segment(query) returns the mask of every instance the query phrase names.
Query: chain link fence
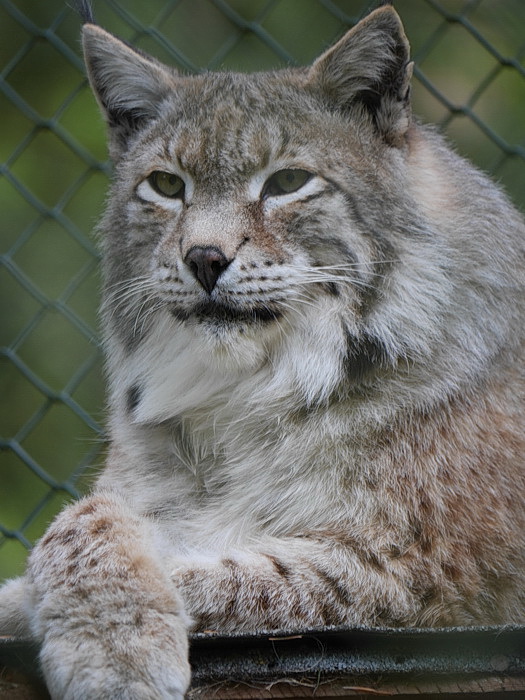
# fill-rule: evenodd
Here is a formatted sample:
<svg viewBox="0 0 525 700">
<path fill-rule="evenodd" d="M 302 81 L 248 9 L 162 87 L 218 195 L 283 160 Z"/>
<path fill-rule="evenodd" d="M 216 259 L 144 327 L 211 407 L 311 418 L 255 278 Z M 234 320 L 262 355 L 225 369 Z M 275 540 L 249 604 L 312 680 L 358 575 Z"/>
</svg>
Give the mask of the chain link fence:
<svg viewBox="0 0 525 700">
<path fill-rule="evenodd" d="M 2 213 L 0 260 L 0 389 L 2 396 L 0 431 L 0 579 L 21 572 L 27 549 L 62 505 L 86 488 L 103 459 L 103 387 L 96 315 L 98 291 L 98 254 L 91 230 L 100 213 L 110 168 L 106 158 L 103 124 L 84 77 L 78 39 L 80 22 L 74 11 L 63 0 L 0 0 L 0 91 L 1 139 L 0 204 Z M 525 4 L 520 0 L 396 0 L 395 5 L 403 19 L 417 65 L 414 89 L 415 110 L 423 119 L 439 123 L 463 152 L 503 183 L 519 207 L 525 205 Z M 185 71 L 218 69 L 255 70 L 309 62 L 371 8 L 371 0 L 166 0 L 94 0 L 97 22 L 122 38 Z"/>
</svg>

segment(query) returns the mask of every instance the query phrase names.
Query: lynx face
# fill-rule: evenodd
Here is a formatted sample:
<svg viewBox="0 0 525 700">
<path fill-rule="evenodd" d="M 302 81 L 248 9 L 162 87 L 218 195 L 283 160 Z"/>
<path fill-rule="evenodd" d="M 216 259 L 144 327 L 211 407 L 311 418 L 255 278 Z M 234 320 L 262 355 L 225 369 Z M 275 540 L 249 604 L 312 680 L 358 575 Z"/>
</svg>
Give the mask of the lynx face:
<svg viewBox="0 0 525 700">
<path fill-rule="evenodd" d="M 199 381 L 217 392 L 225 389 L 222 374 L 232 369 L 231 388 L 243 372 L 266 372 L 264 383 L 281 387 L 272 400 L 294 393 L 303 406 L 364 389 L 388 393 L 400 405 L 410 405 L 415 384 L 428 397 L 444 396 L 482 369 L 518 318 L 503 318 L 497 308 L 507 293 L 499 282 L 512 267 L 512 247 L 492 240 L 490 212 L 479 213 L 484 196 L 459 195 L 461 185 L 449 176 L 464 167 L 432 132 L 412 121 L 409 99 L 411 72 L 407 41 L 395 13 L 383 9 L 365 19 L 309 67 L 249 75 L 226 73 L 185 76 L 127 47 L 95 25 L 85 28 L 84 46 L 91 83 L 107 119 L 116 176 L 102 225 L 106 285 L 104 307 L 110 381 L 119 386 L 119 405 L 126 404 L 125 396 L 150 397 L 143 419 L 161 420 L 179 415 L 188 404 L 180 401 Z M 478 173 L 468 174 L 480 192 L 488 187 Z M 487 245 L 496 252 L 490 262 L 478 252 Z M 476 236 L 464 222 L 477 216 Z M 201 405 L 210 399 L 209 388 L 198 395 Z"/>
<path fill-rule="evenodd" d="M 254 330 L 263 334 L 278 321 L 289 322 L 320 301 L 335 313 L 344 308 L 350 324 L 373 302 L 385 266 L 392 260 L 392 246 L 384 240 L 373 217 L 358 203 L 356 193 L 369 188 L 379 164 L 364 156 L 357 129 L 349 132 L 347 121 L 325 109 L 316 95 L 301 94 L 298 77 L 292 75 L 281 85 L 262 75 L 258 79 L 238 77 L 232 85 L 230 77 L 215 77 L 211 86 L 203 79 L 188 80 L 170 99 L 161 119 L 135 142 L 118 166 L 127 188 L 118 192 L 119 216 L 127 221 L 124 241 L 119 237 L 129 251 L 129 268 L 119 274 L 125 278 L 143 277 L 148 296 L 145 308 L 135 307 L 130 314 L 146 315 L 151 308 L 167 310 L 174 318 L 220 337 Z M 290 102 L 296 103 L 293 122 L 288 117 Z M 376 183 L 374 197 L 378 200 L 382 188 Z M 232 100 L 224 104 L 223 94 L 232 95 Z"/>
<path fill-rule="evenodd" d="M 286 352 L 283 348 L 295 334 L 300 347 L 313 324 L 323 326 L 313 357 L 303 363 L 321 367 L 326 346 L 330 348 L 333 381 L 321 376 L 318 384 L 334 384 L 345 370 L 343 365 L 350 356 L 359 374 L 365 365 L 394 363 L 407 350 L 383 339 L 370 322 L 409 235 L 419 232 L 403 180 L 398 174 L 399 149 L 388 146 L 406 126 L 407 95 L 411 66 L 401 61 L 400 74 L 383 106 L 372 115 L 358 95 L 369 88 L 351 80 L 338 87 L 330 63 L 337 62 L 338 44 L 311 68 L 252 75 L 224 74 L 182 77 L 152 60 L 115 46 L 118 59 L 107 62 L 100 57 L 111 52 L 111 38 L 94 26 L 86 36 L 86 50 L 94 86 L 110 123 L 111 150 L 117 169 L 109 210 L 103 223 L 107 287 L 105 306 L 111 329 L 107 335 L 117 335 L 128 349 L 136 348 L 161 325 L 164 339 L 189 331 L 214 354 L 245 357 L 253 367 L 254 347 L 243 353 L 243 342 L 253 341 L 265 357 Z M 356 41 L 356 56 L 347 56 L 350 78 L 363 60 Z M 394 113 L 386 126 L 381 126 L 381 109 Z M 370 44 L 373 51 L 384 51 L 379 40 Z M 387 77 L 392 67 L 381 68 Z"/>
</svg>

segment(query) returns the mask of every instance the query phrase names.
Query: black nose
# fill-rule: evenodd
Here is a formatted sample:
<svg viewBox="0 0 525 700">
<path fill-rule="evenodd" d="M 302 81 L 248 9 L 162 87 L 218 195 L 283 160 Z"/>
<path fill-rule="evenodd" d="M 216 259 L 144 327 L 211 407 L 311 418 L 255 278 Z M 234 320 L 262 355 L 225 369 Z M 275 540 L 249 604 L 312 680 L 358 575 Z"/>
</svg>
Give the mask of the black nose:
<svg viewBox="0 0 525 700">
<path fill-rule="evenodd" d="M 214 246 L 194 246 L 189 251 L 184 259 L 185 264 L 187 265 L 195 277 L 207 292 L 211 293 L 214 288 L 219 277 L 231 262 L 226 257 L 220 249 Z"/>
</svg>

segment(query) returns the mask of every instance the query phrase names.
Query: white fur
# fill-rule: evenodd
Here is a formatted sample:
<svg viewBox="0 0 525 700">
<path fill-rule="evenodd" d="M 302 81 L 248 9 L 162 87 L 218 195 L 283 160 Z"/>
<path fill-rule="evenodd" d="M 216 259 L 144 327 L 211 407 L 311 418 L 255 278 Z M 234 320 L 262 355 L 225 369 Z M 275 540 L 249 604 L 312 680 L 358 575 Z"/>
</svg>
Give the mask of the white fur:
<svg viewBox="0 0 525 700">
<path fill-rule="evenodd" d="M 101 104 L 152 119 L 137 135 L 133 118 L 113 127 L 112 148 L 119 167 L 104 222 L 106 294 L 104 310 L 110 412 L 108 460 L 91 496 L 61 513 L 31 555 L 27 579 L 10 582 L 0 595 L 0 625 L 13 633 L 30 632 L 42 645 L 41 660 L 53 698 L 181 698 L 189 680 L 186 629 L 215 624 L 222 632 L 328 624 L 463 624 L 523 617 L 522 585 L 508 575 L 523 567 L 518 528 L 522 473 L 517 470 L 523 378 L 517 367 L 523 317 L 523 223 L 501 194 L 430 131 L 411 125 L 406 91 L 411 72 L 405 36 L 393 9 L 379 8 L 307 70 L 247 78 L 225 74 L 182 79 L 93 27 L 85 32 L 92 81 Z M 287 195 L 261 197 L 268 177 L 283 168 L 302 168 L 315 175 L 298 190 Z M 192 246 L 210 246 L 222 252 L 219 274 L 210 286 L 184 261 Z M 187 185 L 185 203 L 160 197 L 144 179 L 156 168 L 180 173 Z M 357 94 L 371 87 L 379 97 L 375 123 Z M 265 105 L 262 116 L 246 113 L 246 97 Z"/>
</svg>

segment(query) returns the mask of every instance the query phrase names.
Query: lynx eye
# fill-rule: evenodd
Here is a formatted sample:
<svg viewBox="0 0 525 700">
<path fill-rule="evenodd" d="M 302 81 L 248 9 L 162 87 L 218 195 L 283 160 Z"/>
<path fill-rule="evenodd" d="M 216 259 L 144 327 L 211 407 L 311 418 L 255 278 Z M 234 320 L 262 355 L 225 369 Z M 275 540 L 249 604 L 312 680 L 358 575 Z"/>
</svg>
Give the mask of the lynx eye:
<svg viewBox="0 0 525 700">
<path fill-rule="evenodd" d="M 147 178 L 149 183 L 156 192 L 166 197 L 173 198 L 182 198 L 184 195 L 184 191 L 185 187 L 184 182 L 180 177 L 174 174 L 162 171 L 155 171 Z"/>
<path fill-rule="evenodd" d="M 262 198 L 266 198 L 272 196 L 278 196 L 292 193 L 297 191 L 305 185 L 312 177 L 311 173 L 300 169 L 283 169 L 273 174 L 266 182 L 262 191 Z"/>
</svg>

